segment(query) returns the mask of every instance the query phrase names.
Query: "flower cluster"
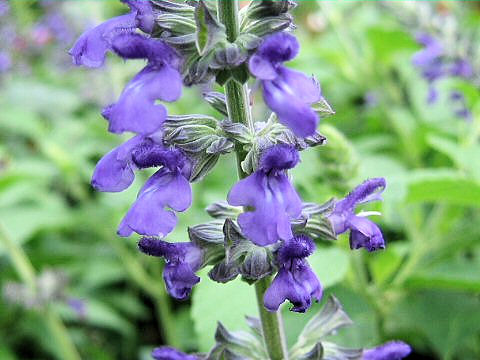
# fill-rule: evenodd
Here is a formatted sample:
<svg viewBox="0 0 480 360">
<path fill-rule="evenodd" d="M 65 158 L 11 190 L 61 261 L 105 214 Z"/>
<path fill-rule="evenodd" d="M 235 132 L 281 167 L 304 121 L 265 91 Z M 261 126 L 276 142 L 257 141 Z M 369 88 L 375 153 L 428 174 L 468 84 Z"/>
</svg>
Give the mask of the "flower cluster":
<svg viewBox="0 0 480 360">
<path fill-rule="evenodd" d="M 75 64 L 90 67 L 97 67 L 103 65 L 107 51 L 112 51 L 124 59 L 146 59 L 147 64 L 127 85 L 116 103 L 107 106 L 102 113 L 109 123 L 109 130 L 113 133 L 133 132 L 135 136 L 107 154 L 97 163 L 92 179 L 92 184 L 98 191 L 115 192 L 122 191 L 129 187 L 134 180 L 136 170 L 154 167 L 159 167 L 158 171 L 151 176 L 140 191 L 136 200 L 122 221 L 118 229 L 119 236 L 129 236 L 134 232 L 142 235 L 164 237 L 173 230 L 177 221 L 176 212 L 184 211 L 191 205 L 192 195 L 189 181 L 191 170 L 190 161 L 182 151 L 164 144 L 162 136 L 162 126 L 167 116 L 166 108 L 161 104 L 156 104 L 157 100 L 174 101 L 181 97 L 182 83 L 179 68 L 181 60 L 174 50 L 163 42 L 135 32 L 137 28 L 147 33 L 153 30 L 153 14 L 150 2 L 138 0 L 127 0 L 132 12 L 109 20 L 83 34 L 78 40 L 70 52 Z"/>
<path fill-rule="evenodd" d="M 423 49 L 415 53 L 412 58 L 412 63 L 419 68 L 423 76 L 429 84 L 429 91 L 427 101 L 431 104 L 437 101 L 438 97 L 438 91 L 435 86 L 435 83 L 442 78 L 455 77 L 466 79 L 471 79 L 474 74 L 473 68 L 471 62 L 465 57 L 455 57 L 449 56 L 445 47 L 437 38 L 427 33 L 419 33 L 416 37 L 417 42 L 423 46 Z M 464 95 L 458 91 L 452 91 L 450 99 L 460 105 L 459 110 L 456 111 L 456 115 L 467 119 L 472 116 L 466 105 Z"/>
<path fill-rule="evenodd" d="M 274 313 L 287 299 L 292 305 L 291 311 L 304 312 L 322 298 L 322 286 L 306 259 L 317 249 L 313 240 L 332 239 L 350 229 L 351 249 L 363 247 L 371 252 L 386 247 L 380 229 L 365 217 L 368 213 L 354 214 L 357 205 L 378 199 L 386 184 L 383 178 L 369 180 L 354 189 L 348 196 L 329 207 L 303 203 L 287 173 L 301 161 L 299 151 L 324 143 L 325 138 L 316 133 L 319 117 L 318 103 L 327 104 L 316 79 L 286 67 L 284 63 L 294 58 L 300 49 L 297 39 L 285 30 L 293 22 L 287 11 L 293 6 L 290 0 L 253 2 L 243 13 L 241 32 L 237 39 L 228 42 L 224 25 L 219 23 L 203 1 L 175 4 L 168 1 L 124 0 L 130 9 L 129 13 L 111 19 L 84 33 L 70 51 L 74 64 L 94 67 L 103 66 L 107 52 L 112 52 L 124 59 L 145 59 L 146 65 L 126 86 L 116 103 L 104 107 L 102 115 L 108 122 L 108 130 L 114 134 L 133 133 L 133 137 L 104 156 L 97 164 L 92 177 L 92 186 L 99 191 L 120 192 L 132 185 L 137 169 L 158 168 L 141 189 L 135 201 L 119 225 L 117 233 L 125 238 L 135 233 L 143 236 L 138 244 L 140 252 L 166 260 L 163 275 L 168 294 L 179 300 L 187 299 L 200 279 L 196 271 L 208 265 L 214 265 L 209 278 L 222 283 L 230 281 L 240 274 L 248 284 L 274 277 L 263 298 L 265 308 Z M 252 75 L 261 85 L 266 105 L 273 111 L 267 122 L 236 123 L 229 103 L 223 94 L 210 92 L 207 101 L 217 110 L 230 118 L 226 122 L 204 115 L 167 115 L 167 108 L 158 101 L 173 102 L 181 96 L 183 85 L 196 84 L 214 77 L 220 85 L 231 82 L 241 90 Z M 214 166 L 218 156 L 233 150 L 244 155 L 240 180 L 229 191 L 226 203 L 218 203 L 208 212 L 218 220 L 188 228 L 189 242 L 170 243 L 164 239 L 177 225 L 177 213 L 187 210 L 192 202 L 191 182 L 199 179 Z M 229 341 L 242 348 L 243 355 L 258 351 L 224 334 L 228 331 L 219 325 L 218 345 L 212 351 L 228 358 L 238 355 L 229 346 Z M 186 354 L 168 347 L 153 350 L 153 359 L 188 359 L 215 358 Z M 376 354 L 398 354 L 389 348 L 364 352 L 368 359 L 381 359 Z"/>
</svg>

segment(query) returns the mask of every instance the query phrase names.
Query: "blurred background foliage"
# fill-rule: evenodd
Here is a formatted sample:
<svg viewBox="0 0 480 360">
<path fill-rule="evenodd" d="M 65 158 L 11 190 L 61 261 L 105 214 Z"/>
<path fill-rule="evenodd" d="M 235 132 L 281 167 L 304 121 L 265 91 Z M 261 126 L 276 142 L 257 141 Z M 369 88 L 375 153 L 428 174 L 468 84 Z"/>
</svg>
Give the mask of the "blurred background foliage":
<svg viewBox="0 0 480 360">
<path fill-rule="evenodd" d="M 237 280 L 224 286 L 212 282 L 204 275 L 190 302 L 175 302 L 166 295 L 161 275 L 163 263 L 138 253 L 135 240 L 116 237 L 115 228 L 146 178 L 139 179 L 130 190 L 116 194 L 95 193 L 88 183 L 96 161 L 121 141 L 106 132 L 106 123 L 99 114 L 102 106 L 116 99 L 128 79 L 142 66 L 136 61 L 125 63 L 111 56 L 105 67 L 96 71 L 72 67 L 67 51 L 83 29 L 126 10 L 118 1 L 48 1 L 15 0 L 0 4 L 0 277 L 3 295 L 0 300 L 0 359 L 148 359 L 152 347 L 167 343 L 191 351 L 209 349 L 218 319 L 231 329 L 244 327 L 244 314 L 257 315 L 253 288 Z M 322 203 L 333 196 L 340 197 L 368 177 L 384 176 L 388 183 L 383 202 L 368 210 L 382 211 L 383 217 L 378 217 L 388 243 L 387 250 L 373 254 L 348 250 L 348 239 L 320 244 L 310 261 L 327 292 L 336 294 L 357 325 L 336 335 L 340 342 L 352 346 L 373 345 L 392 338 L 408 341 L 415 349 L 414 359 L 480 359 L 480 143 L 480 94 L 477 85 L 456 79 L 440 80 L 441 100 L 432 105 L 427 104 L 428 85 L 411 63 L 412 54 L 420 49 L 413 36 L 416 29 L 404 22 L 406 1 L 383 4 L 375 1 L 349 2 L 300 1 L 295 14 L 302 51 L 291 66 L 318 76 L 325 96 L 337 113 L 323 120 L 320 131 L 328 137 L 328 145 L 302 153 L 302 164 L 292 173 L 303 200 Z M 169 241 L 186 241 L 186 227 L 207 220 L 204 208 L 212 202 L 223 199 L 235 180 L 235 162 L 226 156 L 203 182 L 194 185 L 195 205 L 184 215 Z M 426 6 L 435 14 L 449 16 L 466 32 L 480 27 L 480 6 L 474 2 L 409 2 L 414 16 L 421 17 Z M 186 89 L 180 102 L 170 105 L 171 114 L 204 113 L 221 117 L 206 106 L 198 89 Z M 309 318 L 321 307 L 318 303 L 305 316 L 284 310 L 287 335 L 291 342 Z M 447 95 L 452 89 L 462 90 L 473 116 L 469 121 L 456 116 Z M 256 118 L 261 120 L 265 109 L 256 106 Z"/>
</svg>

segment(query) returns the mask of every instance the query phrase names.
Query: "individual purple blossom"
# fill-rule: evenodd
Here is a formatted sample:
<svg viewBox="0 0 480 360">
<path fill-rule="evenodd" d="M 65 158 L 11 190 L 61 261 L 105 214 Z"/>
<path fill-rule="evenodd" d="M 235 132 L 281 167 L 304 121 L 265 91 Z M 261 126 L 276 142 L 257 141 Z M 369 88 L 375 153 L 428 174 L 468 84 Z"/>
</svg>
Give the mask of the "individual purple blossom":
<svg viewBox="0 0 480 360">
<path fill-rule="evenodd" d="M 272 146 L 264 151 L 261 157 L 258 169 L 248 177 L 240 181 L 230 190 L 227 200 L 230 205 L 247 207 L 247 211 L 239 215 L 238 222 L 244 235 L 254 243 L 260 246 L 264 246 L 275 243 L 281 239 L 286 240 L 293 238 L 290 221 L 301 216 L 301 209 L 302 205 L 299 196 L 290 182 L 286 170 L 294 167 L 299 161 L 299 153 L 293 146 L 281 144 Z"/>
<path fill-rule="evenodd" d="M 264 298 L 264 304 L 268 311 L 277 311 L 279 307 L 284 301 L 289 300 L 293 306 L 290 311 L 301 312 L 305 312 L 311 305 L 313 299 L 319 301 L 322 296 L 322 288 L 318 279 L 310 267 L 305 258 L 312 254 L 315 249 L 313 241 L 307 235 L 295 235 L 292 239 L 286 240 L 276 254 L 276 260 L 279 266 L 279 270 L 272 283 L 265 293 Z"/>
<path fill-rule="evenodd" d="M 362 360 L 400 360 L 408 356 L 411 352 L 411 347 L 407 344 L 403 342 L 399 341 L 392 341 L 371 349 L 365 349 L 363 355 Z"/>
<path fill-rule="evenodd" d="M 191 174 L 191 164 L 182 151 L 175 149 L 153 152 L 141 151 L 137 154 L 133 154 L 134 163 L 141 168 L 161 165 L 163 167 L 150 177 L 140 191 L 136 200 L 121 222 L 117 232 L 119 236 L 128 237 L 134 232 L 142 235 L 164 237 L 174 229 L 177 223 L 177 217 L 175 212 L 182 212 L 189 208 L 192 202 L 192 191 L 188 180 Z"/>
<path fill-rule="evenodd" d="M 136 13 L 129 13 L 108 20 L 101 24 L 83 33 L 69 52 L 72 57 L 74 64 L 78 66 L 82 65 L 88 67 L 94 68 L 102 66 L 104 64 L 106 53 L 112 49 L 112 42 L 117 35 L 127 33 L 133 33 L 136 28 Z"/>
<path fill-rule="evenodd" d="M 153 256 L 165 258 L 166 264 L 164 270 L 163 275 L 167 290 L 172 297 L 181 300 L 188 298 L 194 285 L 195 285 L 201 280 L 195 273 L 202 265 L 204 256 L 202 250 L 197 247 L 191 242 L 169 243 L 158 239 L 147 237 L 143 237 L 138 244 L 139 249 L 144 253 Z"/>
<path fill-rule="evenodd" d="M 343 199 L 337 202 L 332 212 L 329 217 L 335 232 L 338 235 L 350 230 L 350 245 L 351 249 L 357 249 L 362 247 L 371 252 L 385 247 L 385 243 L 380 229 L 376 224 L 360 214 L 354 214 L 356 206 L 368 202 L 381 200 L 381 194 L 386 186 L 386 182 L 384 178 L 375 178 L 367 180 L 356 188 Z"/>
<path fill-rule="evenodd" d="M 166 118 L 167 111 L 164 105 L 155 103 L 158 99 L 169 102 L 175 101 L 181 96 L 182 88 L 182 80 L 178 68 L 180 61 L 174 50 L 161 41 L 135 34 L 124 34 L 116 38 L 112 44 L 112 48 L 117 54 L 125 59 L 148 59 L 148 63 L 126 86 L 116 103 L 108 106 L 103 110 L 102 114 L 109 122 L 109 132 L 118 133 L 129 131 L 146 135 L 150 134 L 159 130 Z"/>
<path fill-rule="evenodd" d="M 147 167 L 143 159 L 147 157 L 151 159 L 156 159 L 162 156 L 166 150 L 164 146 L 160 143 L 156 142 L 153 138 L 137 135 L 111 151 L 104 156 L 97 164 L 93 174 L 91 183 L 94 188 L 99 191 L 110 192 L 119 192 L 124 190 L 130 186 L 135 179 L 134 171 L 138 169 Z M 161 166 L 161 160 L 151 161 L 151 166 Z"/>
<path fill-rule="evenodd" d="M 101 67 L 104 63 L 106 53 L 112 49 L 112 43 L 118 35 L 125 34 L 133 34 L 138 27 L 145 32 L 150 33 L 153 28 L 153 15 L 151 6 L 148 0 L 124 0 L 131 9 L 130 13 L 110 19 L 99 25 L 83 33 L 69 52 L 73 59 L 74 65 L 82 65 L 88 67 Z"/>
<path fill-rule="evenodd" d="M 267 37 L 252 56 L 249 61 L 250 72 L 261 81 L 263 88 L 263 97 L 269 108 L 276 113 L 280 122 L 292 130 L 298 137 L 306 137 L 314 134 L 319 121 L 318 116 L 310 106 L 321 100 L 322 96 L 319 85 L 314 78 L 309 77 L 302 73 L 286 68 L 283 63 L 294 58 L 298 54 L 299 44 L 295 36 L 282 32 Z"/>
</svg>

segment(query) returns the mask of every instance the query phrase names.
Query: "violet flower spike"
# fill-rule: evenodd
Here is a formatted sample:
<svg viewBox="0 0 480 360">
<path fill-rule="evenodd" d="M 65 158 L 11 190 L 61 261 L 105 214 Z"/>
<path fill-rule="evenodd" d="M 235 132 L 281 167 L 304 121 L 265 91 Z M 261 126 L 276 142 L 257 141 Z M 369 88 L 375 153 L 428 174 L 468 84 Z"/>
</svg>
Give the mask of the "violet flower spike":
<svg viewBox="0 0 480 360">
<path fill-rule="evenodd" d="M 150 177 L 140 191 L 136 200 L 121 222 L 117 232 L 119 236 L 128 237 L 134 232 L 142 235 L 164 237 L 174 229 L 177 223 L 177 217 L 175 212 L 182 212 L 189 208 L 192 202 L 192 191 L 188 180 L 191 173 L 191 166 L 189 161 L 181 151 L 177 149 L 152 152 L 141 151 L 137 154 L 133 154 L 133 160 L 139 168 L 163 165 L 162 168 Z"/>
<path fill-rule="evenodd" d="M 403 342 L 399 341 L 392 341 L 377 347 L 370 349 L 365 349 L 363 355 L 362 360 L 400 360 L 408 356 L 411 352 L 411 347 L 407 344 Z"/>
<path fill-rule="evenodd" d="M 354 212 L 357 205 L 373 201 L 381 200 L 381 194 L 386 186 L 386 182 L 384 178 L 376 178 L 367 180 L 357 187 L 342 200 L 338 201 L 335 205 L 333 212 L 328 216 L 331 222 L 336 235 L 338 235 L 350 230 L 350 245 L 351 249 L 357 249 L 362 247 L 371 252 L 385 247 L 385 243 L 381 232 L 377 225 L 361 214 L 355 214 Z"/>
<path fill-rule="evenodd" d="M 109 122 L 109 132 L 120 133 L 127 131 L 145 135 L 158 131 L 166 119 L 167 111 L 164 105 L 155 103 L 157 99 L 169 102 L 176 101 L 182 94 L 182 80 L 178 68 L 180 64 L 180 60 L 174 50 L 160 40 L 151 39 L 138 34 L 123 34 L 114 40 L 112 47 L 117 54 L 125 59 L 148 59 L 148 63 L 127 85 L 116 103 L 108 106 L 103 110 L 102 114 Z"/>
<path fill-rule="evenodd" d="M 307 235 L 295 235 L 292 239 L 286 240 L 275 256 L 279 266 L 279 270 L 272 283 L 265 293 L 264 298 L 264 305 L 268 311 L 277 311 L 279 307 L 284 301 L 289 300 L 293 306 L 290 310 L 296 312 L 304 312 L 311 306 L 312 300 L 320 301 L 322 294 L 322 288 L 318 279 L 305 258 L 312 254 L 315 249 L 313 241 Z"/>
<path fill-rule="evenodd" d="M 97 191 L 110 192 L 119 192 L 124 190 L 130 186 L 133 182 L 135 177 L 134 171 L 138 169 L 147 167 L 144 160 L 138 161 L 138 157 L 154 159 L 162 155 L 166 150 L 162 144 L 157 143 L 151 138 L 137 135 L 111 151 L 104 156 L 97 164 L 92 177 L 91 184 Z M 151 166 L 161 166 L 161 161 L 151 161 Z"/>
<path fill-rule="evenodd" d="M 269 108 L 276 113 L 280 122 L 292 130 L 298 137 L 306 137 L 314 134 L 319 121 L 318 116 L 310 106 L 322 99 L 320 87 L 314 78 L 311 78 L 300 72 L 289 69 L 283 65 L 283 62 L 293 59 L 298 54 L 299 44 L 295 36 L 282 32 L 267 37 L 252 56 L 249 61 L 250 72 L 261 81 L 263 88 L 263 97 Z"/>
<path fill-rule="evenodd" d="M 203 259 L 203 252 L 191 242 L 169 243 L 158 239 L 145 237 L 140 240 L 138 247 L 144 253 L 153 256 L 162 257 L 166 260 L 166 265 L 164 269 L 163 275 L 167 290 L 172 297 L 181 300 L 188 298 L 194 285 L 196 285 L 201 279 L 194 273 L 202 267 Z"/>
<path fill-rule="evenodd" d="M 299 153 L 293 146 L 282 144 L 273 146 L 263 151 L 258 169 L 248 177 L 238 182 L 230 191 L 227 198 L 228 204 L 236 206 L 243 206 L 250 210 L 239 215 L 238 222 L 244 235 L 258 246 L 265 246 L 275 243 L 281 239 L 287 240 L 293 237 L 290 221 L 301 216 L 301 199 L 290 182 L 286 170 L 294 167 L 299 161 Z"/>
</svg>

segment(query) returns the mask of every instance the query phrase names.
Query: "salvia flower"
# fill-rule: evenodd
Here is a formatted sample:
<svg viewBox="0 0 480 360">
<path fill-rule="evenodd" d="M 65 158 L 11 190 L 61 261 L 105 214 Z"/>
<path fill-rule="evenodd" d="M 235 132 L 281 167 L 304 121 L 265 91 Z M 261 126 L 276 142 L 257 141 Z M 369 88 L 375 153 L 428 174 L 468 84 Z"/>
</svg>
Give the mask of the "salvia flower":
<svg viewBox="0 0 480 360">
<path fill-rule="evenodd" d="M 136 200 L 120 224 L 117 233 L 121 236 L 129 236 L 134 232 L 142 235 L 164 237 L 173 230 L 177 222 L 175 211 L 180 212 L 184 211 L 190 207 L 192 200 L 192 193 L 189 181 L 191 170 L 191 164 L 181 150 L 175 149 L 163 149 L 153 146 L 148 144 L 143 148 L 136 148 L 132 155 L 132 159 L 137 167 L 142 168 L 157 166 L 162 166 L 157 172 L 150 177 L 140 191 Z"/>
<path fill-rule="evenodd" d="M 118 35 L 124 33 L 133 33 L 136 28 L 136 24 L 135 13 L 130 13 L 110 19 L 103 23 L 83 33 L 69 52 L 72 57 L 74 64 L 78 66 L 82 65 L 88 67 L 95 68 L 104 65 L 106 53 L 110 50 L 113 39 Z"/>
<path fill-rule="evenodd" d="M 204 256 L 203 251 L 190 242 L 170 243 L 154 238 L 144 237 L 139 242 L 138 247 L 142 252 L 152 256 L 163 257 L 166 262 L 163 275 L 167 290 L 172 297 L 181 300 L 185 299 L 189 296 L 194 285 L 198 283 L 200 279 L 195 273 L 202 265 Z"/>
<path fill-rule="evenodd" d="M 248 177 L 240 181 L 230 190 L 227 201 L 230 205 L 247 207 L 247 211 L 239 215 L 238 222 L 244 235 L 257 245 L 264 246 L 275 243 L 281 239 L 286 240 L 293 238 L 290 220 L 301 216 L 301 200 L 289 180 L 286 170 L 294 167 L 299 161 L 299 153 L 293 146 L 281 144 L 272 146 L 263 152 L 258 169 Z"/>
<path fill-rule="evenodd" d="M 286 68 L 282 63 L 294 58 L 298 54 L 299 46 L 297 39 L 291 34 L 282 32 L 270 36 L 266 38 L 249 61 L 250 72 L 261 81 L 263 88 L 263 97 L 269 108 L 276 113 L 280 122 L 291 129 L 297 136 L 302 137 L 313 135 L 319 121 L 318 117 L 311 105 L 320 101 L 322 97 L 319 85 L 314 78 L 309 77 L 302 73 Z"/>
<path fill-rule="evenodd" d="M 411 347 L 407 344 L 403 342 L 399 341 L 393 341 L 371 349 L 364 350 L 362 360 L 400 360 L 408 356 L 411 352 Z"/>
<path fill-rule="evenodd" d="M 161 41 L 145 37 L 138 34 L 123 34 L 115 39 L 112 44 L 112 48 L 117 54 L 125 59 L 147 59 L 148 63 L 127 85 L 116 103 L 106 107 L 102 114 L 109 122 L 109 132 L 118 133 L 129 131 L 146 135 L 158 131 L 165 120 L 168 113 L 164 105 L 155 103 L 158 99 L 169 102 L 175 101 L 181 96 L 182 88 L 182 79 L 178 70 L 179 59 L 174 50 Z"/>
<path fill-rule="evenodd" d="M 138 168 L 133 159 L 133 152 L 137 149 L 141 149 L 145 150 L 148 145 L 150 151 L 159 149 L 164 152 L 164 147 L 155 143 L 149 138 L 138 135 L 132 138 L 108 153 L 98 162 L 94 171 L 91 182 L 93 187 L 98 191 L 113 192 L 119 192 L 124 190 L 130 186 L 135 179 L 134 171 Z"/>
<path fill-rule="evenodd" d="M 149 1 L 143 0 L 124 0 L 130 6 L 131 12 L 108 20 L 101 24 L 83 33 L 69 52 L 75 65 L 81 65 L 94 68 L 102 66 L 105 60 L 105 56 L 108 51 L 112 49 L 112 43 L 118 35 L 125 34 L 132 34 L 138 28 L 149 34 L 153 28 L 153 15 L 151 6 Z"/>
<path fill-rule="evenodd" d="M 386 186 L 386 182 L 384 178 L 374 178 L 366 181 L 357 187 L 342 200 L 338 201 L 335 205 L 333 212 L 328 216 L 332 223 L 334 231 L 338 235 L 350 230 L 350 245 L 351 249 L 357 249 L 363 247 L 369 251 L 373 251 L 385 248 L 385 243 L 380 229 L 376 224 L 360 214 L 355 214 L 354 212 L 357 205 L 372 201 L 381 200 L 381 194 Z"/>
<path fill-rule="evenodd" d="M 286 240 L 276 254 L 276 260 L 279 266 L 279 270 L 272 283 L 265 293 L 264 300 L 265 307 L 270 311 L 277 311 L 279 307 L 284 301 L 289 300 L 293 306 L 290 311 L 301 312 L 305 312 L 311 305 L 313 299 L 319 301 L 322 296 L 322 288 L 318 279 L 310 267 L 305 258 L 312 254 L 315 248 L 313 241 L 308 237 L 304 235 L 295 235 L 292 239 Z"/>
<path fill-rule="evenodd" d="M 447 77 L 461 77 L 467 79 L 471 78 L 473 74 L 473 69 L 471 63 L 467 59 L 457 57 L 452 59 L 447 53 L 445 48 L 439 40 L 430 34 L 425 33 L 421 33 L 416 36 L 416 41 L 425 47 L 414 54 L 412 58 L 412 63 L 421 70 L 422 76 L 426 79 L 429 84 L 429 90 L 427 102 L 431 104 L 435 102 L 438 98 L 438 93 L 434 85 L 437 80 Z"/>
</svg>

